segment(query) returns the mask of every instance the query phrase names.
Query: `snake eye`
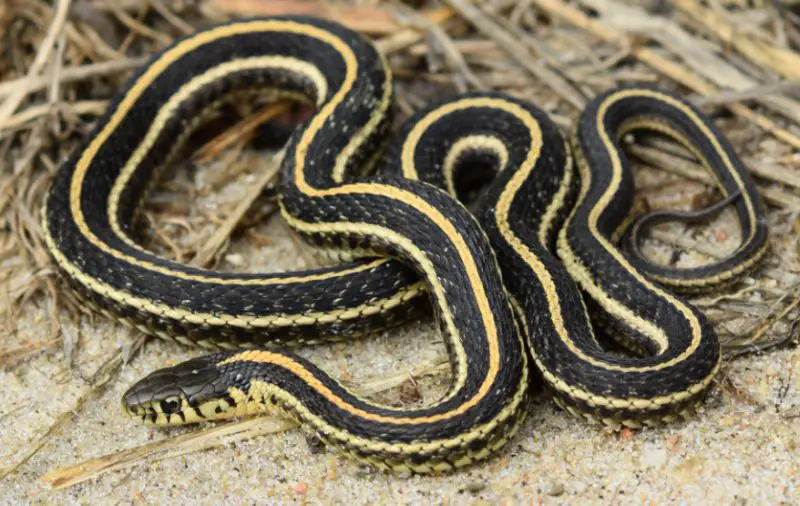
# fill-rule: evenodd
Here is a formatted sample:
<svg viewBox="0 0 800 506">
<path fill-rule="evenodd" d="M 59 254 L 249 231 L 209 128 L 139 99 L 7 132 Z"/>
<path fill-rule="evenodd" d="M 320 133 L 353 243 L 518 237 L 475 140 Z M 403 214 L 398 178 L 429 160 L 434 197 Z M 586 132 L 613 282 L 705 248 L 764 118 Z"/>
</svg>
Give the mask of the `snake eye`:
<svg viewBox="0 0 800 506">
<path fill-rule="evenodd" d="M 176 397 L 170 397 L 161 402 L 161 406 L 163 413 L 168 415 L 173 414 L 179 411 L 181 406 L 180 398 Z"/>
</svg>

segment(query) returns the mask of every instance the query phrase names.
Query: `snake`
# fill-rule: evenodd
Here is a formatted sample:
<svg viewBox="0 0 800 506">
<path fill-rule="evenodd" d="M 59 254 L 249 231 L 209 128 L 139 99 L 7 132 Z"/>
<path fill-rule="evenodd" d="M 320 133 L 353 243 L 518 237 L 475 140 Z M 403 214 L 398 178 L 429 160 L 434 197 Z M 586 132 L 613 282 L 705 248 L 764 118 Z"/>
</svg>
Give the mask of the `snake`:
<svg viewBox="0 0 800 506">
<path fill-rule="evenodd" d="M 538 377 L 557 404 L 587 421 L 617 428 L 661 424 L 688 416 L 706 395 L 720 366 L 720 343 L 708 319 L 680 295 L 721 286 L 750 271 L 766 253 L 768 234 L 763 205 L 755 184 L 726 139 L 700 111 L 676 95 L 645 86 L 619 87 L 596 96 L 583 110 L 571 135 L 564 135 L 545 112 L 530 103 L 495 91 L 460 94 L 419 111 L 392 134 L 395 83 L 386 58 L 363 36 L 336 23 L 312 17 L 280 16 L 229 21 L 190 34 L 157 53 L 128 82 L 86 139 L 59 168 L 44 202 L 42 221 L 46 246 L 67 285 L 101 313 L 154 336 L 215 351 L 151 373 L 124 393 L 122 405 L 129 416 L 157 427 L 268 413 L 291 417 L 338 452 L 375 468 L 404 473 L 442 473 L 466 466 L 495 454 L 515 436 L 525 418 Z M 281 273 L 220 272 L 167 260 L 139 244 L 134 230 L 142 201 L 165 167 L 190 144 L 191 134 L 230 101 L 264 94 L 312 103 L 316 109 L 288 138 L 276 192 L 280 212 L 293 231 L 335 263 L 314 269 Z M 634 188 L 632 171 L 623 146 L 624 137 L 642 130 L 658 132 L 681 143 L 707 168 L 741 224 L 742 242 L 729 257 L 700 267 L 682 269 L 654 264 L 636 250 L 629 253 L 616 244 L 629 225 Z M 443 335 L 452 369 L 452 383 L 440 399 L 420 406 L 387 406 L 365 397 L 293 351 L 292 346 L 334 340 L 349 340 L 408 322 L 432 309 Z M 471 206 L 459 199 L 476 184 L 480 189 Z"/>
</svg>

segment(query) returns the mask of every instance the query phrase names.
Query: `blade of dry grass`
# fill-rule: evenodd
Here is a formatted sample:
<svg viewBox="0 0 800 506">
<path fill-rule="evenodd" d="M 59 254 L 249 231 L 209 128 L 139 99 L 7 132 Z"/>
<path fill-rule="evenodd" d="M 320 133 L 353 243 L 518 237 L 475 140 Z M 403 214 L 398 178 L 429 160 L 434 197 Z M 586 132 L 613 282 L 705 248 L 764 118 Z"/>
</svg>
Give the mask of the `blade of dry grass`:
<svg viewBox="0 0 800 506">
<path fill-rule="evenodd" d="M 465 0 L 446 0 L 448 4 L 486 36 L 498 42 L 518 64 L 530 72 L 533 76 L 546 84 L 553 91 L 574 107 L 580 110 L 586 103 L 585 97 L 566 79 L 542 63 L 530 52 L 528 48 L 517 40 L 501 26 L 482 13 L 480 9 Z"/>
<path fill-rule="evenodd" d="M 580 10 L 560 0 L 534 0 L 535 4 L 544 11 L 555 18 L 561 19 L 591 33 L 604 41 L 622 48 L 631 48 L 631 54 L 641 61 L 660 73 L 704 96 L 718 93 L 718 88 L 688 69 L 673 61 L 667 59 L 651 48 L 634 44 L 630 38 L 590 17 Z M 800 149 L 800 138 L 787 130 L 778 126 L 774 121 L 760 114 L 741 104 L 731 103 L 725 107 L 735 114 L 748 119 L 776 137 L 796 149 Z"/>
<path fill-rule="evenodd" d="M 762 319 L 750 330 L 744 333 L 743 337 L 736 336 L 723 344 L 729 358 L 760 351 L 786 343 L 795 337 L 795 330 L 798 319 L 797 315 L 792 321 L 787 332 L 777 337 L 772 338 L 767 335 L 775 325 L 783 320 L 800 306 L 800 290 L 796 287 L 787 293 L 773 305 L 773 312 Z M 789 299 L 787 304 L 784 300 Z"/>
<path fill-rule="evenodd" d="M 644 161 L 671 173 L 696 181 L 711 185 L 716 184 L 713 176 L 704 168 L 693 160 L 666 153 L 662 150 L 656 148 L 638 145 L 631 145 L 626 148 L 631 154 Z M 790 210 L 800 210 L 800 197 L 794 192 L 777 187 L 759 185 L 759 189 L 766 202 Z"/>
<path fill-rule="evenodd" d="M 719 88 L 741 91 L 755 88 L 760 84 L 758 80 L 723 57 L 724 48 L 714 46 L 709 41 L 699 40 L 682 27 L 674 20 L 652 14 L 638 6 L 624 4 L 615 0 L 582 0 L 581 3 L 595 10 L 599 15 L 599 21 L 609 26 L 636 37 L 655 40 L 677 60 L 682 61 L 691 71 Z M 755 100 L 763 106 L 797 124 L 800 120 L 800 103 L 787 97 L 772 94 L 755 96 Z"/>
<path fill-rule="evenodd" d="M 722 17 L 718 16 L 711 10 L 692 0 L 674 0 L 673 4 L 690 17 L 694 21 L 699 22 L 728 46 L 739 52 L 757 65 L 768 69 L 785 78 L 795 80 L 800 79 L 800 55 L 792 51 L 772 46 L 766 42 L 744 34 Z"/>
<path fill-rule="evenodd" d="M 727 103 L 752 100 L 769 95 L 800 91 L 800 80 L 792 80 L 775 83 L 758 85 L 748 89 L 740 91 L 722 91 L 696 99 L 695 102 L 700 105 L 723 105 Z"/>
<path fill-rule="evenodd" d="M 22 127 L 35 120 L 49 115 L 59 110 L 66 111 L 76 115 L 85 115 L 100 116 L 107 108 L 108 102 L 104 100 L 88 100 L 71 103 L 48 104 L 47 103 L 29 107 L 18 113 L 6 119 L 0 119 L 0 138 L 9 131 Z"/>
<path fill-rule="evenodd" d="M 196 29 L 194 27 L 182 19 L 170 10 L 168 6 L 163 2 L 159 0 L 146 0 L 148 5 L 154 10 L 160 14 L 164 19 L 181 32 L 186 35 L 193 33 Z"/>
<path fill-rule="evenodd" d="M 36 56 L 27 73 L 29 79 L 37 78 L 49 59 L 52 51 L 62 31 L 66 20 L 70 5 L 70 0 L 58 0 L 56 7 L 56 11 L 44 40 L 39 47 Z M 29 93 L 27 86 L 18 86 L 0 105 L 0 125 L 8 120 Z"/>
<path fill-rule="evenodd" d="M 127 71 L 138 67 L 145 63 L 146 58 L 124 58 L 119 60 L 115 60 L 69 68 L 65 68 L 60 74 L 57 82 L 62 85 L 86 80 Z M 53 83 L 51 76 L 33 76 L 7 81 L 0 83 L 0 98 L 7 97 L 20 87 L 26 87 L 28 94 L 37 93 Z"/>
<path fill-rule="evenodd" d="M 327 18 L 338 22 L 354 30 L 373 35 L 384 35 L 393 33 L 402 27 L 391 9 L 379 6 L 338 4 L 314 0 L 214 0 L 214 6 L 225 14 L 235 16 L 268 16 L 292 14 L 297 15 L 311 15 Z"/>
<path fill-rule="evenodd" d="M 253 185 L 249 187 L 247 191 L 233 212 L 225 219 L 223 223 L 198 250 L 197 254 L 189 264 L 204 267 L 208 266 L 220 253 L 225 244 L 228 244 L 231 235 L 246 213 L 252 206 L 255 201 L 260 197 L 267 186 L 276 179 L 280 169 L 280 160 L 284 157 L 282 153 L 273 157 L 262 169 L 262 173 Z"/>
<path fill-rule="evenodd" d="M 408 27 L 397 30 L 380 39 L 375 42 L 376 47 L 382 52 L 387 55 L 397 52 L 409 47 L 423 39 L 425 35 L 423 31 L 415 27 Z M 455 12 L 449 7 L 439 7 L 425 10 L 422 14 L 430 23 L 441 25 L 455 16 Z"/>
<path fill-rule="evenodd" d="M 100 366 L 92 377 L 91 386 L 82 393 L 71 408 L 61 413 L 53 424 L 51 424 L 46 432 L 30 445 L 21 458 L 7 467 L 0 470 L 0 480 L 13 473 L 40 451 L 53 435 L 70 420 L 75 413 L 91 398 L 111 380 L 124 362 L 141 348 L 146 336 L 140 334 L 134 340 L 130 347 L 121 349 L 110 357 L 107 361 Z"/>
<path fill-rule="evenodd" d="M 298 426 L 294 421 L 263 416 L 220 425 L 205 429 L 191 432 L 175 437 L 139 446 L 70 466 L 59 468 L 49 472 L 39 479 L 53 489 L 60 489 L 72 486 L 107 473 L 128 468 L 148 462 L 154 462 L 254 438 L 258 436 L 282 432 Z"/>
<path fill-rule="evenodd" d="M 190 264 L 196 266 L 207 267 L 220 255 L 222 250 L 229 241 L 231 235 L 258 197 L 262 195 L 265 188 L 276 179 L 279 171 L 282 153 L 272 157 L 266 165 L 257 181 L 247 189 L 246 193 L 233 211 L 198 250 Z M 207 143 L 195 153 L 193 158 L 198 162 L 207 161 L 252 135 L 260 125 L 288 111 L 290 107 L 289 102 L 278 102 L 267 106 L 257 113 L 247 117 Z"/>
<path fill-rule="evenodd" d="M 110 7 L 111 12 L 115 15 L 119 22 L 130 29 L 129 37 L 135 34 L 152 40 L 164 45 L 170 44 L 172 38 L 142 23 L 126 12 L 119 3 L 118 0 L 106 0 L 107 5 Z M 124 48 L 129 44 L 124 42 L 121 47 Z"/>
</svg>

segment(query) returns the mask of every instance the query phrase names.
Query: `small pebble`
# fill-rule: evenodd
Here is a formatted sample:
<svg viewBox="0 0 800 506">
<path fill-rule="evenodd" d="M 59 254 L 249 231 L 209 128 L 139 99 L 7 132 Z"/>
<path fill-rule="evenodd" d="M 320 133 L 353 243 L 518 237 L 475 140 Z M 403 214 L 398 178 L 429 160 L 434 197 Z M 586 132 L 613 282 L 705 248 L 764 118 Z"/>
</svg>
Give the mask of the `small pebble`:
<svg viewBox="0 0 800 506">
<path fill-rule="evenodd" d="M 466 485 L 465 489 L 466 491 L 474 494 L 479 492 L 485 489 L 487 485 L 483 482 L 479 482 L 475 481 L 477 482 L 472 482 Z"/>
<path fill-rule="evenodd" d="M 315 455 L 320 454 L 325 452 L 325 443 L 317 437 L 313 435 L 306 436 L 306 440 L 310 454 Z"/>
<path fill-rule="evenodd" d="M 402 383 L 400 387 L 400 399 L 403 404 L 412 404 L 420 401 L 422 397 L 417 384 L 413 380 L 409 379 Z"/>
<path fill-rule="evenodd" d="M 225 260 L 229 263 L 235 267 L 240 267 L 244 264 L 244 260 L 241 254 L 229 254 L 225 256 Z"/>
<path fill-rule="evenodd" d="M 651 448 L 643 451 L 640 461 L 642 465 L 652 467 L 657 469 L 662 467 L 666 464 L 668 457 L 667 449 L 662 448 Z"/>
<path fill-rule="evenodd" d="M 550 487 L 550 488 L 547 492 L 548 495 L 556 497 L 560 496 L 564 494 L 566 490 L 563 484 L 559 482 L 553 482 Z"/>
</svg>

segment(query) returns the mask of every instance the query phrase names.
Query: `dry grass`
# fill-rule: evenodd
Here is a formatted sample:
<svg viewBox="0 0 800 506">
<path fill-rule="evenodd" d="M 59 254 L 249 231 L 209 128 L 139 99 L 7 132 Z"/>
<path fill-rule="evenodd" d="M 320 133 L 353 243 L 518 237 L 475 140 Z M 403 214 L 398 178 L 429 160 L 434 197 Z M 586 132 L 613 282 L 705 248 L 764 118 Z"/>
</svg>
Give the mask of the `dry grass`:
<svg viewBox="0 0 800 506">
<path fill-rule="evenodd" d="M 343 3 L 310 1 L 205 0 L 194 2 L 103 0 L 68 1 L 10 0 L 0 5 L 0 161 L 0 367 L 13 373 L 44 354 L 71 372 L 80 362 L 86 340 L 103 337 L 76 335 L 80 323 L 94 318 L 72 299 L 57 278 L 44 248 L 37 216 L 45 190 L 59 164 L 89 132 L 91 125 L 134 68 L 173 39 L 209 23 L 235 16 L 286 12 L 323 14 L 369 34 L 387 55 L 400 81 L 397 102 L 402 117 L 435 98 L 474 89 L 497 89 L 538 103 L 567 130 L 589 98 L 609 87 L 630 82 L 654 83 L 685 94 L 715 117 L 755 175 L 768 205 L 773 249 L 759 271 L 729 292 L 695 300 L 715 323 L 730 357 L 796 342 L 800 299 L 800 154 L 800 14 L 789 3 L 753 2 L 741 9 L 728 9 L 719 0 L 665 2 L 605 0 L 510 0 L 419 2 L 364 1 Z M 144 240 L 150 248 L 180 261 L 231 269 L 247 268 L 240 254 L 226 252 L 233 239 L 258 245 L 272 242 L 253 225 L 271 216 L 273 205 L 259 195 L 273 177 L 262 165 L 263 155 L 244 149 L 258 124 L 286 110 L 280 105 L 259 109 L 239 107 L 236 127 L 208 141 L 182 168 L 198 166 L 203 185 L 181 173 L 165 180 L 146 206 Z M 683 150 L 658 138 L 647 138 L 630 147 L 638 163 L 639 207 L 697 207 L 710 198 L 709 175 Z M 654 230 L 646 250 L 660 260 L 694 264 L 722 257 L 736 245 L 737 231 L 731 215 L 705 227 L 666 226 Z M 215 440 L 204 434 L 200 444 L 191 436 L 126 451 L 120 458 L 58 472 L 47 479 L 61 486 L 144 459 L 168 457 L 162 444 L 179 453 L 202 449 L 242 435 L 223 426 Z M 140 346 L 116 349 L 76 400 L 43 434 L 31 441 L 0 472 L 1 477 L 17 471 L 105 385 Z M 237 187 L 248 175 L 253 178 L 244 197 L 215 200 L 219 191 Z M 43 332 L 23 333 L 18 322 L 32 320 Z M 198 198 L 216 202 L 213 214 L 194 203 Z M 11 408 L 0 413 L 0 417 L 19 415 Z"/>
</svg>

